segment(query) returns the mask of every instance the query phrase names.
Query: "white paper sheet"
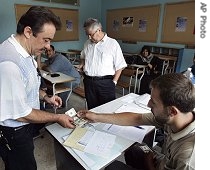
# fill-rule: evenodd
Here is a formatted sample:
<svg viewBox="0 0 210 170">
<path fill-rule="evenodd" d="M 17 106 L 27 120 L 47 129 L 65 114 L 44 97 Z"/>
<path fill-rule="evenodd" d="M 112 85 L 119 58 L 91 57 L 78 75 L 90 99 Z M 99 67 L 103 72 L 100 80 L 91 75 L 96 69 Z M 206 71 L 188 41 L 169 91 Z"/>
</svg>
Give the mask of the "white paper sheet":
<svg viewBox="0 0 210 170">
<path fill-rule="evenodd" d="M 142 107 L 139 107 L 139 105 L 137 105 L 134 103 L 130 103 L 128 104 L 124 104 L 120 106 L 116 111 L 115 109 L 115 113 L 126 112 L 142 113 L 148 113 L 152 111 L 146 109 Z"/>
<path fill-rule="evenodd" d="M 138 142 L 142 142 L 147 132 L 148 128 L 147 126 L 139 126 L 138 128 L 133 126 L 123 126 L 108 124 L 107 124 L 103 127 L 103 131 L 104 130 L 110 133 L 120 136 L 124 138 Z"/>
<path fill-rule="evenodd" d="M 111 134 L 105 133 L 106 132 L 95 131 L 95 132 L 91 139 L 86 146 L 84 150 L 84 152 L 90 153 L 96 155 L 101 156 L 106 158 L 109 157 L 110 152 L 115 142 L 116 136 Z"/>
</svg>

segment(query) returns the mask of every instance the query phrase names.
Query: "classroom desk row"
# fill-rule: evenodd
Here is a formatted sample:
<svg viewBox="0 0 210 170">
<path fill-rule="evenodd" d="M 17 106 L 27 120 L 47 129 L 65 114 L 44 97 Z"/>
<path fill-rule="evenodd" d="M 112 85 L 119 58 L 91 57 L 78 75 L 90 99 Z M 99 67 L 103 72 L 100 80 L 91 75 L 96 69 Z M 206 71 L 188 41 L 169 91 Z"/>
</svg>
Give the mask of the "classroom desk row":
<svg viewBox="0 0 210 170">
<path fill-rule="evenodd" d="M 68 96 L 65 102 L 66 103 L 66 107 L 67 107 L 68 101 L 73 89 L 72 88 L 72 83 L 75 79 L 76 78 L 67 75 L 60 72 L 50 73 L 46 71 L 42 70 L 40 70 L 42 76 L 45 80 L 49 81 L 52 85 L 53 95 L 54 95 L 65 92 L 69 92 Z M 71 82 L 71 86 L 69 87 L 68 87 L 63 84 L 67 82 Z"/>
</svg>

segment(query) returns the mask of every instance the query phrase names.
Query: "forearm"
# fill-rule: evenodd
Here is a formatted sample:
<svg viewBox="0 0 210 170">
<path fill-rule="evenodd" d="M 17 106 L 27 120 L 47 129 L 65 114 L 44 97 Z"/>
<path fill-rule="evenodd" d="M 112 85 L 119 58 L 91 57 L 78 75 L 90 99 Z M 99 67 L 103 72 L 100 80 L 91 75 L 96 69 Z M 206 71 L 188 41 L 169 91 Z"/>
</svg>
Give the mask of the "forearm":
<svg viewBox="0 0 210 170">
<path fill-rule="evenodd" d="M 120 70 L 118 70 L 116 71 L 114 76 L 113 81 L 116 81 L 117 82 L 121 74 L 122 70 L 121 68 Z"/>
<path fill-rule="evenodd" d="M 59 114 L 55 114 L 40 110 L 36 109 L 32 109 L 31 113 L 28 115 L 24 117 L 16 119 L 18 120 L 18 121 L 30 123 L 42 123 L 53 122 L 57 122 L 59 118 Z"/>
<path fill-rule="evenodd" d="M 142 123 L 141 118 L 142 120 L 142 115 L 137 113 L 123 112 L 124 113 L 108 114 L 101 114 L 99 113 L 95 115 L 94 120 L 96 122 L 108 123 L 127 126 L 131 125 L 129 126 L 134 126 L 141 125 Z"/>
</svg>

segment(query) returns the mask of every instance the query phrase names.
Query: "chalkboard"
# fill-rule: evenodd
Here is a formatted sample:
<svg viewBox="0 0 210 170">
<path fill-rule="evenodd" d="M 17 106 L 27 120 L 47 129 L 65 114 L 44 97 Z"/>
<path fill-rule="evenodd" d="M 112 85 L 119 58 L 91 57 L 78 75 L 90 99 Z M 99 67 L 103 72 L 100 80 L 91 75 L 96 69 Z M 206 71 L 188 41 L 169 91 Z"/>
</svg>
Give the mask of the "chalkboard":
<svg viewBox="0 0 210 170">
<path fill-rule="evenodd" d="M 186 1 L 188 2 L 175 3 L 165 4 L 164 19 L 163 23 L 162 36 L 161 41 L 165 43 L 171 43 L 190 44 L 195 44 L 195 2 L 193 1 Z"/>
<path fill-rule="evenodd" d="M 79 20 L 78 15 L 78 10 L 74 9 L 73 10 L 71 9 L 55 8 L 47 7 L 48 8 L 58 16 L 59 16 L 62 24 L 61 30 L 56 31 L 55 37 L 54 37 L 53 41 L 62 41 L 75 40 L 79 40 L 78 21 Z M 30 5 L 15 4 L 16 19 L 17 23 L 18 21 L 23 14 L 32 6 Z"/>
<path fill-rule="evenodd" d="M 118 39 L 126 41 L 139 41 L 156 42 L 159 22 L 159 17 L 160 5 L 155 5 L 151 6 L 144 6 L 128 8 L 117 9 L 107 10 L 107 32 L 109 36 Z"/>
</svg>

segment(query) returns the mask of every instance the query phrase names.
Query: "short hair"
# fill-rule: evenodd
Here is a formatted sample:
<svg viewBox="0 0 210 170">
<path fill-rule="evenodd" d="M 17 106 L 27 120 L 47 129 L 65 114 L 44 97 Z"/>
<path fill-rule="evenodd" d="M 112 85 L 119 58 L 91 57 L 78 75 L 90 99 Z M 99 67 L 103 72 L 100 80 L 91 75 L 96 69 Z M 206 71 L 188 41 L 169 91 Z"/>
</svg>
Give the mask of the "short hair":
<svg viewBox="0 0 210 170">
<path fill-rule="evenodd" d="M 148 55 L 152 54 L 151 53 L 151 51 L 150 47 L 146 46 L 143 46 L 140 53 L 141 55 L 145 49 L 146 50 L 148 51 Z"/>
<path fill-rule="evenodd" d="M 96 19 L 94 18 L 88 18 L 84 23 L 83 27 L 84 27 L 85 30 L 95 30 L 99 28 L 103 28 L 102 27 L 101 23 Z"/>
<path fill-rule="evenodd" d="M 17 31 L 16 29 L 17 34 L 21 34 L 24 32 L 24 28 L 28 26 L 31 27 L 32 31 L 33 31 L 33 35 L 36 36 L 36 34 L 41 32 L 44 24 L 47 23 L 53 24 L 55 26 L 56 30 L 59 30 L 61 27 L 61 22 L 58 16 L 57 16 L 50 10 L 45 7 L 37 6 L 31 6 L 28 11 L 24 14 L 23 14 L 18 22 L 17 27 Z"/>
<path fill-rule="evenodd" d="M 184 113 L 193 111 L 195 107 L 195 90 L 194 86 L 190 80 L 182 74 L 180 73 L 171 73 L 163 75 L 162 75 L 151 81 L 150 86 L 151 88 L 155 88 L 159 90 L 160 94 L 160 98 L 163 103 L 164 106 L 173 106 L 177 107 L 180 111 Z"/>
</svg>

